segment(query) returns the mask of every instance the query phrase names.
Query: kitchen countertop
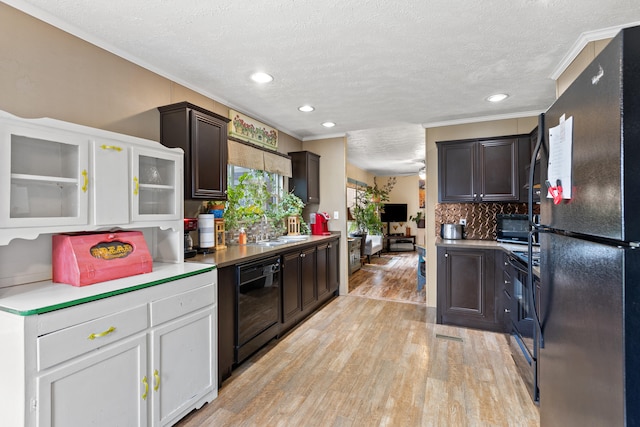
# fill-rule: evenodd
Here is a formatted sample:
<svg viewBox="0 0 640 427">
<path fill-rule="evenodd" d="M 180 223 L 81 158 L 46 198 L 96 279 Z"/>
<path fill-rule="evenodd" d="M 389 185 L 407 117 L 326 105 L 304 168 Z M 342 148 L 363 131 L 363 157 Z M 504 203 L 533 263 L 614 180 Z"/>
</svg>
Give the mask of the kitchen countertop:
<svg viewBox="0 0 640 427">
<path fill-rule="evenodd" d="M 461 248 L 490 249 L 500 249 L 510 253 L 514 251 L 527 251 L 527 245 L 523 244 L 504 243 L 491 240 L 466 240 L 468 239 L 450 240 L 438 238 L 436 240 L 436 246 L 441 246 Z M 533 271 L 536 276 L 540 277 L 540 268 L 534 265 Z M 534 245 L 533 250 L 535 252 L 539 252 L 540 248 Z"/>
<path fill-rule="evenodd" d="M 309 235 L 307 239 L 302 241 L 296 241 L 276 246 L 261 246 L 254 244 L 241 245 L 235 244 L 230 244 L 224 249 L 206 254 L 199 254 L 194 257 L 186 259 L 187 262 L 195 262 L 207 264 L 214 264 L 219 268 L 237 264 L 269 256 L 295 247 L 334 239 L 340 236 L 340 232 L 332 232 L 330 236 Z"/>
<path fill-rule="evenodd" d="M 46 313 L 52 311 L 129 292 L 135 290 L 154 286 L 215 269 L 215 266 L 180 263 L 153 263 L 153 272 L 121 278 L 80 287 L 48 281 L 34 282 L 34 283 L 4 288 L 0 288 L 0 310 L 23 316 Z"/>
</svg>

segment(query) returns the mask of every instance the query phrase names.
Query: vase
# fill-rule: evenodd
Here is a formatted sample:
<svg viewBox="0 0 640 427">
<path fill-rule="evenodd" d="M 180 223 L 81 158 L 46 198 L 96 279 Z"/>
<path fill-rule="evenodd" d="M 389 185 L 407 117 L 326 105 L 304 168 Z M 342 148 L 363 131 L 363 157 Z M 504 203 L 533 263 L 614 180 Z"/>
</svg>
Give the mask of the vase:
<svg viewBox="0 0 640 427">
<path fill-rule="evenodd" d="M 407 237 L 411 236 L 411 229 L 410 227 L 406 227 L 405 230 L 405 236 Z"/>
</svg>

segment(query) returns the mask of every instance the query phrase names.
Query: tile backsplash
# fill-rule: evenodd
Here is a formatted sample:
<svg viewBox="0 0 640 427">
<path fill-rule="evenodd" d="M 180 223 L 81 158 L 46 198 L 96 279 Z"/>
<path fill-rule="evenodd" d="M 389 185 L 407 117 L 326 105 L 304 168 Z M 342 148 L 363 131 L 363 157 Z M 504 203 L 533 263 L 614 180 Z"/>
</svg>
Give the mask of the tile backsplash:
<svg viewBox="0 0 640 427">
<path fill-rule="evenodd" d="M 446 223 L 459 223 L 460 219 L 466 219 L 466 225 L 464 229 L 466 239 L 485 240 L 496 240 L 496 214 L 500 213 L 511 214 L 527 214 L 527 203 L 438 203 L 435 208 L 435 235 L 440 237 L 440 225 Z M 539 205 L 534 205 L 534 213 L 539 213 Z"/>
</svg>

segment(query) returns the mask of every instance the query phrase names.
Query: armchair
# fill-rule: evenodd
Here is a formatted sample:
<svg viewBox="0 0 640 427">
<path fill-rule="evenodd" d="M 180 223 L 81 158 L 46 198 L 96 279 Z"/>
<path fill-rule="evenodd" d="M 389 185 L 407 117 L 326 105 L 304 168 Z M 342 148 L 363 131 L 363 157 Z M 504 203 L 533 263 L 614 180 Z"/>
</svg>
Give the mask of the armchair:
<svg viewBox="0 0 640 427">
<path fill-rule="evenodd" d="M 371 235 L 367 234 L 365 244 L 364 250 L 364 254 L 367 255 L 367 259 L 369 264 L 371 261 L 371 255 L 378 254 L 379 256 L 383 248 L 383 244 L 384 238 L 382 235 Z"/>
</svg>

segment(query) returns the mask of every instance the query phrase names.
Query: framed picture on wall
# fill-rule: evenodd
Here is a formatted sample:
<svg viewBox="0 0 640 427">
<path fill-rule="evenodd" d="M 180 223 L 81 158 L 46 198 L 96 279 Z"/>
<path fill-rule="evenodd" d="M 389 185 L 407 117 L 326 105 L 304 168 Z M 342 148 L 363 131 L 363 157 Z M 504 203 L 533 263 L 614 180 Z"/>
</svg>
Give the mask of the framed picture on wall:
<svg viewBox="0 0 640 427">
<path fill-rule="evenodd" d="M 419 208 L 424 209 L 426 205 L 425 180 L 423 179 L 419 179 Z"/>
</svg>

